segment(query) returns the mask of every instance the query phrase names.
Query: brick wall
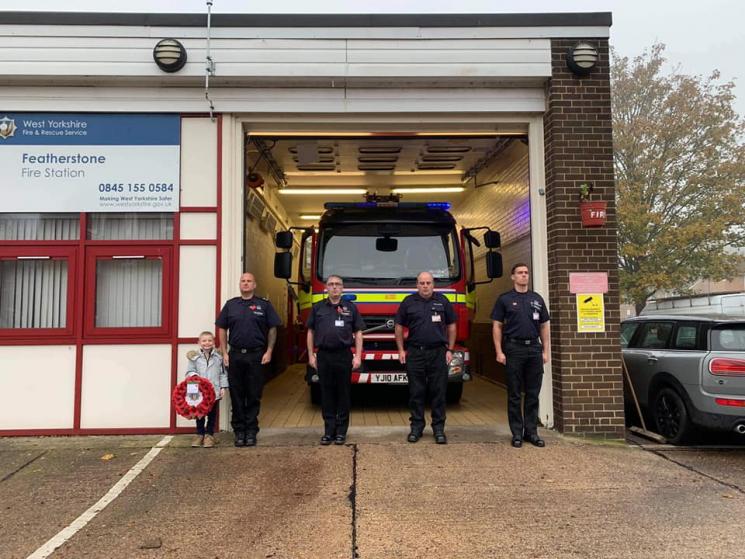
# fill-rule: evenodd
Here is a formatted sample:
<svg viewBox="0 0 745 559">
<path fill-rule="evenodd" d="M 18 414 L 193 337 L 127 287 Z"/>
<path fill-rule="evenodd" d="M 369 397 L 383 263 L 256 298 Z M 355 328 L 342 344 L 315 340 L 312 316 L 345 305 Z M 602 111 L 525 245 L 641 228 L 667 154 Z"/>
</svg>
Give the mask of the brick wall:
<svg viewBox="0 0 745 559">
<path fill-rule="evenodd" d="M 567 69 L 565 57 L 567 49 L 576 43 L 576 39 L 552 40 L 552 77 L 547 88 L 548 107 L 544 117 L 548 237 L 548 255 L 552 324 L 552 355 L 555 425 L 563 433 L 622 437 L 624 428 L 622 371 L 620 363 L 619 330 L 619 292 L 618 287 L 615 194 L 612 153 L 612 136 L 608 40 L 591 41 L 599 47 L 600 63 L 587 77 L 577 77 Z M 569 273 L 607 271 L 609 275 L 609 291 L 605 297 L 606 332 L 577 334 L 575 300 L 568 288 Z M 606 226 L 601 228 L 583 228 L 580 221 L 578 184 L 584 181 L 593 182 L 595 189 L 592 199 L 608 202 L 608 218 Z"/>
</svg>

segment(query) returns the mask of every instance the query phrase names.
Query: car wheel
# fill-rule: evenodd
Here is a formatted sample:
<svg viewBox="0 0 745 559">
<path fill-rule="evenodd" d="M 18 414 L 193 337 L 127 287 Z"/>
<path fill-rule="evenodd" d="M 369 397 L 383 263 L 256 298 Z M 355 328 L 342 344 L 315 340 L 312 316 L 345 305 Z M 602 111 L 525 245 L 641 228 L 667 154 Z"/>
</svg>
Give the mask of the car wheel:
<svg viewBox="0 0 745 559">
<path fill-rule="evenodd" d="M 653 410 L 654 420 L 658 433 L 664 437 L 672 444 L 680 444 L 690 435 L 691 429 L 690 415 L 682 398 L 674 389 L 666 387 L 661 389 L 655 397 Z"/>
<path fill-rule="evenodd" d="M 310 393 L 311 403 L 315 405 L 321 405 L 321 396 L 320 385 L 317 383 L 311 383 L 310 386 Z"/>
<path fill-rule="evenodd" d="M 447 404 L 458 404 L 462 396 L 463 388 L 463 384 L 461 381 L 456 383 L 448 383 L 447 387 L 446 396 L 446 400 Z"/>
</svg>

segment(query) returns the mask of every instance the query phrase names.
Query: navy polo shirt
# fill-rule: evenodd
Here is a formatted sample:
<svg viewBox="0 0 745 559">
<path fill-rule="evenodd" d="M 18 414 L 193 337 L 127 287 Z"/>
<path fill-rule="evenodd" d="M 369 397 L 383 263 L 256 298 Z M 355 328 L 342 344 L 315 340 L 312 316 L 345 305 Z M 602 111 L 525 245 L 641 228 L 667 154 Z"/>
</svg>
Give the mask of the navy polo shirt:
<svg viewBox="0 0 745 559">
<path fill-rule="evenodd" d="M 517 292 L 514 288 L 498 297 L 491 314 L 491 319 L 503 323 L 503 336 L 524 339 L 534 339 L 539 337 L 540 325 L 550 320 L 547 307 L 542 297 L 538 294 L 529 290 L 524 293 Z"/>
<path fill-rule="evenodd" d="M 425 300 L 417 293 L 407 296 L 401 303 L 395 317 L 395 323 L 409 328 L 408 340 L 409 344 L 430 346 L 447 345 L 447 325 L 456 322 L 456 316 L 452 304 L 443 294 L 434 292 L 431 298 Z"/>
<path fill-rule="evenodd" d="M 228 300 L 223 307 L 215 323 L 217 327 L 229 330 L 229 343 L 232 348 L 249 349 L 264 349 L 267 345 L 267 333 L 270 328 L 281 325 L 281 320 L 269 300 L 254 296 L 249 299 L 238 297 Z"/>
<path fill-rule="evenodd" d="M 343 299 L 337 304 L 332 303 L 328 298 L 313 305 L 306 326 L 314 331 L 314 342 L 317 348 L 328 350 L 336 350 L 350 348 L 354 342 L 354 333 L 365 328 L 364 322 L 356 306 L 351 302 Z"/>
</svg>

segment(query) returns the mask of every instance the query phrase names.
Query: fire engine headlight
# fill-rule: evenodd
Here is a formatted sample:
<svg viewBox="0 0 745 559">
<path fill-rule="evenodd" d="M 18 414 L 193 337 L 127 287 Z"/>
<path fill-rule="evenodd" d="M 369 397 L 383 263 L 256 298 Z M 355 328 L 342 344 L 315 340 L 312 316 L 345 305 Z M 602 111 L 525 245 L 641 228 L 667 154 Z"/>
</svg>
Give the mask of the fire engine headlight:
<svg viewBox="0 0 745 559">
<path fill-rule="evenodd" d="M 460 351 L 453 351 L 451 361 L 449 365 L 449 375 L 459 374 L 463 372 L 464 368 L 464 352 Z"/>
</svg>

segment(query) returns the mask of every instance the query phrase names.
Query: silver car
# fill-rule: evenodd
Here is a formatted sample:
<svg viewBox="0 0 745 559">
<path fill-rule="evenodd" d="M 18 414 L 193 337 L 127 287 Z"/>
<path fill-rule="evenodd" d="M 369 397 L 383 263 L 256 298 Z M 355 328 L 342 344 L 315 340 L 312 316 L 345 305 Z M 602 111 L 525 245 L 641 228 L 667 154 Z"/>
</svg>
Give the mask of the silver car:
<svg viewBox="0 0 745 559">
<path fill-rule="evenodd" d="M 745 319 L 715 315 L 646 315 L 627 320 L 621 323 L 622 353 L 641 407 L 658 432 L 673 444 L 682 443 L 699 428 L 732 431 L 745 435 Z M 627 387 L 626 391 L 627 413 L 635 414 L 633 405 Z"/>
</svg>

